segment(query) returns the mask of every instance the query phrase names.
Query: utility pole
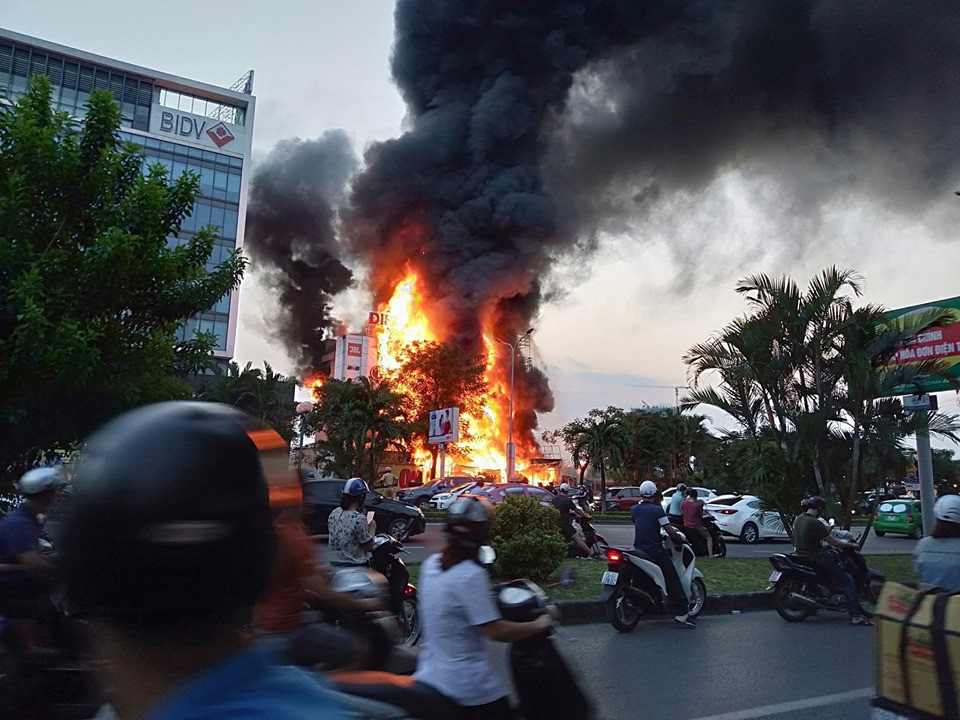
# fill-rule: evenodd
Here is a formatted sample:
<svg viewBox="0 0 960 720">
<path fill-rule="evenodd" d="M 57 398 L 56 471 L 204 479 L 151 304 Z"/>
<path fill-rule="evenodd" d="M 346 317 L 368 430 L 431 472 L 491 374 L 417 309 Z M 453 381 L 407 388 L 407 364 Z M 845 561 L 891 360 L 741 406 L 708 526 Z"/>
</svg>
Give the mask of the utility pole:
<svg viewBox="0 0 960 720">
<path fill-rule="evenodd" d="M 647 385 L 632 385 L 629 387 L 657 389 L 673 389 L 675 396 L 675 404 L 677 409 L 679 410 L 679 389 L 692 389 L 688 386 L 669 386 Z"/>
</svg>

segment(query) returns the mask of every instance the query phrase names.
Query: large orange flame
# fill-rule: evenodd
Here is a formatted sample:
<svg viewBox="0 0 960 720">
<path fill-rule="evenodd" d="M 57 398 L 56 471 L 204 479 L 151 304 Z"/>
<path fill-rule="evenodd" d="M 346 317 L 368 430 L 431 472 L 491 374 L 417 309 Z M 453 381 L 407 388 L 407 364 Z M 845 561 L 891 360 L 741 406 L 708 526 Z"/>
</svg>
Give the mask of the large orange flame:
<svg viewBox="0 0 960 720">
<path fill-rule="evenodd" d="M 484 322 L 485 375 L 489 389 L 478 403 L 484 410 L 478 414 L 461 413 L 460 421 L 468 430 L 469 437 L 456 444 L 456 451 L 447 454 L 446 475 L 494 476 L 506 481 L 506 447 L 509 437 L 509 349 L 494 340 L 490 331 L 491 322 Z M 378 310 L 387 319 L 377 330 L 378 363 L 382 375 L 389 378 L 401 391 L 405 390 L 401 369 L 403 350 L 415 342 L 443 340 L 431 323 L 417 273 L 408 266 L 404 276 L 396 285 L 389 301 Z M 555 468 L 535 468 L 529 464 L 529 456 L 535 455 L 536 447 L 518 442 L 516 472 L 535 482 L 550 484 L 558 480 Z M 414 448 L 414 459 L 419 466 L 427 470 L 433 460 L 430 450 L 421 438 Z"/>
</svg>

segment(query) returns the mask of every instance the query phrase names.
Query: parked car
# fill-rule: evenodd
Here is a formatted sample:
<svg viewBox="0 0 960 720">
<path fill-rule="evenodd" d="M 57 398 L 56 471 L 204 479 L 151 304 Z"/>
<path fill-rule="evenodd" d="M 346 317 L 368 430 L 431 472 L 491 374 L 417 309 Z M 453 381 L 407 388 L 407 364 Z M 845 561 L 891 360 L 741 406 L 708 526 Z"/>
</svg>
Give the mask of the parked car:
<svg viewBox="0 0 960 720">
<path fill-rule="evenodd" d="M 715 490 L 698 486 L 688 486 L 688 489 L 695 489 L 698 494 L 697 500 L 707 502 L 719 496 Z M 662 506 L 666 511 L 673 496 L 676 492 L 676 486 L 674 486 L 662 492 L 663 498 Z"/>
<path fill-rule="evenodd" d="M 450 477 L 436 478 L 422 485 L 408 488 L 398 491 L 397 500 L 423 508 L 427 506 L 432 497 L 437 494 L 450 492 L 454 488 L 467 482 L 475 482 L 476 478 L 464 476 Z"/>
<path fill-rule="evenodd" d="M 776 512 L 762 510 L 763 504 L 761 499 L 752 495 L 722 495 L 707 502 L 704 509 L 712 514 L 718 527 L 723 534 L 738 538 L 749 545 L 766 538 L 783 538 L 789 536 Z"/>
<path fill-rule="evenodd" d="M 423 533 L 427 524 L 421 509 L 399 501 L 386 498 L 372 491 L 367 494 L 365 501 L 366 508 L 373 511 L 378 531 L 387 533 L 401 540 Z M 346 480 L 337 478 L 322 478 L 314 480 L 309 480 L 302 483 L 303 494 L 304 522 L 311 534 L 328 534 L 328 518 L 331 512 L 340 505 L 341 496 Z"/>
<path fill-rule="evenodd" d="M 441 492 L 436 494 L 429 500 L 428 505 L 429 509 L 443 510 L 447 509 L 458 497 L 464 493 L 471 492 L 475 489 L 484 487 L 475 481 L 470 481 L 457 486 L 446 492 Z"/>
<path fill-rule="evenodd" d="M 642 499 L 639 493 L 639 487 L 632 487 L 626 487 L 618 488 L 615 492 L 611 492 L 608 498 L 606 509 L 613 511 L 629 511 L 631 507 L 639 503 Z"/>
<path fill-rule="evenodd" d="M 905 534 L 916 539 L 922 538 L 923 534 L 921 510 L 921 504 L 919 500 L 911 498 L 898 498 L 881 502 L 874 515 L 873 529 L 878 537 L 883 537 L 886 533 Z"/>
<path fill-rule="evenodd" d="M 487 484 L 480 488 L 476 488 L 471 492 L 462 494 L 461 497 L 468 497 L 472 496 L 485 498 L 496 505 L 511 495 L 521 495 L 538 499 L 542 505 L 552 505 L 555 495 L 548 490 L 538 486 L 516 483 L 504 483 L 502 484 Z"/>
<path fill-rule="evenodd" d="M 867 515 L 877 509 L 874 507 L 883 501 L 896 499 L 897 495 L 892 492 L 879 492 L 874 490 L 862 493 L 857 502 L 855 508 L 856 512 L 861 515 Z"/>
</svg>

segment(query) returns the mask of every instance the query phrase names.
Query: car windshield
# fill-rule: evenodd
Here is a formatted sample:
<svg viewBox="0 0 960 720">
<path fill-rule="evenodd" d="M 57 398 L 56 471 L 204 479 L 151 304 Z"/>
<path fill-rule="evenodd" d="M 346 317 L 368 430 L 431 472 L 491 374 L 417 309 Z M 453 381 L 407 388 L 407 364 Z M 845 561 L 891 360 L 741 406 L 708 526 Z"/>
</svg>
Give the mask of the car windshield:
<svg viewBox="0 0 960 720">
<path fill-rule="evenodd" d="M 883 512 L 893 512 L 893 504 L 884 502 L 878 507 L 878 511 Z"/>
</svg>

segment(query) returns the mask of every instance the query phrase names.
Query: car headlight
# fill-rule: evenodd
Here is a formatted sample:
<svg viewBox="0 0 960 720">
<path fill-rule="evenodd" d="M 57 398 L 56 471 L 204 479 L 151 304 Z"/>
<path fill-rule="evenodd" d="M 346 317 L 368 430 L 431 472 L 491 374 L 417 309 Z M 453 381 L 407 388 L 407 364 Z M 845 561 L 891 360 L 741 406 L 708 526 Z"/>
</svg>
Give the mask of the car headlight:
<svg viewBox="0 0 960 720">
<path fill-rule="evenodd" d="M 450 498 L 452 494 L 446 493 L 444 494 L 440 494 L 436 496 L 435 497 L 436 500 L 445 500 Z"/>
</svg>

